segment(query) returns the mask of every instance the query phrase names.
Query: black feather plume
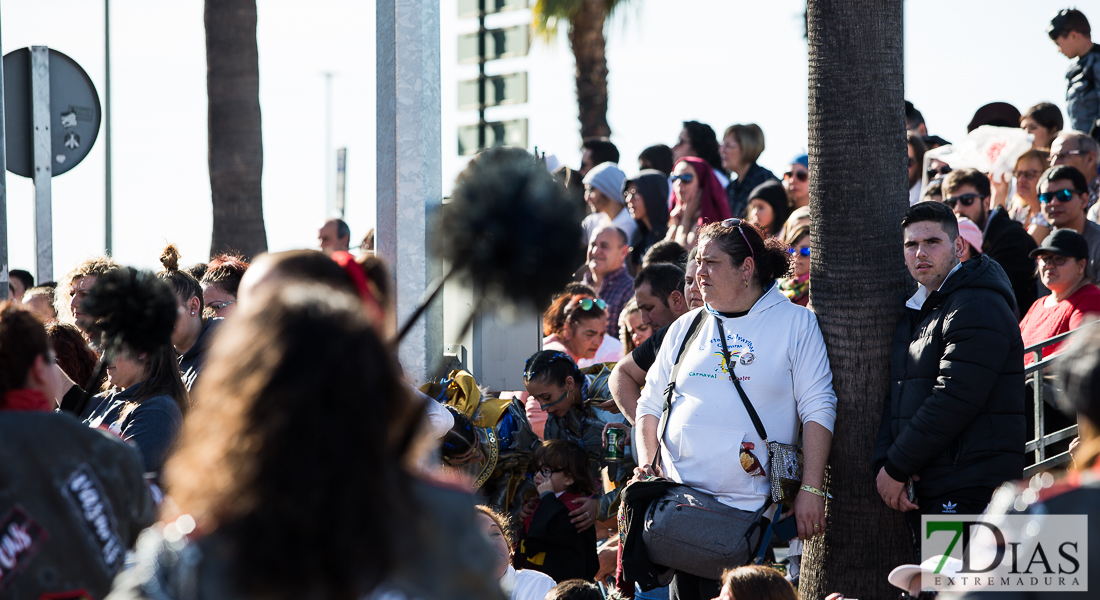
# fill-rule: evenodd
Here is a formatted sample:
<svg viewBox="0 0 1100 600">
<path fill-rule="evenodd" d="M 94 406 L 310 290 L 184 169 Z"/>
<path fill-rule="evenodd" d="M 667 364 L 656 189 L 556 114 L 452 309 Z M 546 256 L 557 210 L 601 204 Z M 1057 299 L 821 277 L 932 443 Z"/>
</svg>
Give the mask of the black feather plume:
<svg viewBox="0 0 1100 600">
<path fill-rule="evenodd" d="M 131 268 L 120 268 L 100 276 L 83 301 L 81 310 L 90 321 L 87 326 L 94 339 L 103 345 L 105 350 L 117 343 L 135 352 L 151 352 L 171 342 L 171 336 L 177 316 L 177 299 L 167 284 L 148 271 L 141 271 Z M 109 348 L 116 351 L 121 348 Z"/>
<path fill-rule="evenodd" d="M 536 158 L 519 148 L 494 148 L 481 154 L 459 175 L 449 203 L 436 221 L 433 242 L 434 253 L 448 262 L 458 278 L 490 298 L 506 300 L 518 305 L 530 305 L 540 310 L 570 281 L 575 270 L 583 261 L 581 214 L 567 196 L 563 185 L 556 181 Z"/>
</svg>

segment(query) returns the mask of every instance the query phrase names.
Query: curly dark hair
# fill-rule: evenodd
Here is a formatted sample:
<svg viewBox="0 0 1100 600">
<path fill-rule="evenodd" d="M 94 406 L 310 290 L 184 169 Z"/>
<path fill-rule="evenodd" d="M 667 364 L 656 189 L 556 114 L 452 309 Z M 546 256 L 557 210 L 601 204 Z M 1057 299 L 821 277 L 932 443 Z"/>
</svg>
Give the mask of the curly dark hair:
<svg viewBox="0 0 1100 600">
<path fill-rule="evenodd" d="M 758 227 L 742 220 L 739 226 L 726 225 L 724 221 L 707 224 L 699 233 L 700 247 L 702 239 L 711 239 L 716 241 L 721 251 L 729 256 L 734 266 L 740 266 L 746 258 L 753 257 L 756 265 L 753 277 L 759 281 L 765 290 L 778 278 L 787 275 L 791 270 L 793 261 L 791 256 L 787 251 L 787 244 L 774 237 L 765 238 Z"/>
<path fill-rule="evenodd" d="M 292 284 L 268 287 L 259 301 L 242 306 L 235 319 L 227 322 L 211 349 L 207 369 L 196 387 L 194 411 L 185 421 L 178 450 L 165 469 L 166 486 L 182 512 L 191 514 L 206 532 L 218 531 L 228 539 L 235 583 L 244 596 L 278 598 L 359 598 L 386 579 L 396 566 L 394 547 L 416 513 L 406 469 L 414 462 L 413 441 L 425 415 L 400 377 L 397 364 L 366 318 L 358 298 L 318 284 Z"/>
<path fill-rule="evenodd" d="M 715 170 L 727 176 L 728 172 L 724 169 L 719 152 L 719 143 L 714 130 L 709 125 L 696 121 L 685 121 L 682 128 L 687 132 L 691 148 L 695 155 L 704 160 Z"/>
</svg>

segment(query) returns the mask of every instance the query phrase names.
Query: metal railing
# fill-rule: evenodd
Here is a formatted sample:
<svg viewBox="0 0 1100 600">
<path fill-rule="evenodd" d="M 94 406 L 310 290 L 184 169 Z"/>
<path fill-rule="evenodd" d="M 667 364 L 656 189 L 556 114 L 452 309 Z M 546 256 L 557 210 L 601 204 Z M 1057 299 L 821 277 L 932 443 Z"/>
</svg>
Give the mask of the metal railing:
<svg viewBox="0 0 1100 600">
<path fill-rule="evenodd" d="M 1036 344 L 1025 348 L 1025 354 L 1031 353 L 1034 359 L 1032 364 L 1025 367 L 1025 378 L 1031 384 L 1033 396 L 1034 426 L 1033 438 L 1025 444 L 1025 452 L 1034 452 L 1034 464 L 1024 469 L 1024 477 L 1028 478 L 1035 474 L 1055 468 L 1070 462 L 1071 456 L 1069 450 L 1047 458 L 1047 447 L 1061 441 L 1078 436 L 1078 426 L 1074 425 L 1054 432 L 1046 433 L 1045 428 L 1043 389 L 1043 370 L 1057 360 L 1058 355 L 1053 355 L 1044 359 L 1042 355 L 1044 349 L 1052 345 L 1063 341 L 1077 330 L 1077 329 L 1052 337 Z"/>
</svg>

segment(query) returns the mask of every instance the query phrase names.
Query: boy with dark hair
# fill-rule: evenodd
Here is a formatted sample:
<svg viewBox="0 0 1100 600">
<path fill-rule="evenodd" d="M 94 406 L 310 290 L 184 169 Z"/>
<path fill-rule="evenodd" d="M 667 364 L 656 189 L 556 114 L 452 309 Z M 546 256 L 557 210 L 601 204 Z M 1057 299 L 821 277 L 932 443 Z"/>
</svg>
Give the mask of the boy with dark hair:
<svg viewBox="0 0 1100 600">
<path fill-rule="evenodd" d="M 1060 52 L 1068 58 L 1073 59 L 1066 74 L 1067 83 L 1066 106 L 1071 129 L 1097 136 L 1093 132 L 1097 120 L 1100 116 L 1100 47 L 1092 42 L 1089 22 L 1081 11 L 1074 9 L 1063 9 L 1053 17 L 1047 31 L 1051 40 L 1055 42 Z"/>
<path fill-rule="evenodd" d="M 1073 166 L 1059 165 L 1047 170 L 1040 179 L 1038 184 L 1039 198 L 1044 215 L 1055 232 L 1059 229 L 1071 229 L 1082 235 L 1088 243 L 1089 256 L 1087 274 L 1095 283 L 1100 277 L 1100 225 L 1086 218 L 1086 208 L 1088 201 L 1088 184 L 1085 176 Z"/>
<path fill-rule="evenodd" d="M 1013 220 L 1003 206 L 999 205 L 990 210 L 989 201 L 991 190 L 988 176 L 974 169 L 963 169 L 950 172 L 942 183 L 942 202 L 952 209 L 957 216 L 966 217 L 973 221 L 983 233 L 982 253 L 997 262 L 1008 276 L 1015 294 L 1018 313 L 1020 319 L 1037 297 L 1037 283 L 1035 261 L 1029 257 L 1030 252 L 1036 248 L 1037 244 L 1020 223 Z"/>
<path fill-rule="evenodd" d="M 582 142 L 582 154 L 581 167 L 579 171 L 582 178 L 595 166 L 608 162 L 617 164 L 620 158 L 620 154 L 616 146 L 606 137 L 591 137 L 585 138 Z"/>
<path fill-rule="evenodd" d="M 21 302 L 26 291 L 34 287 L 34 280 L 32 275 L 28 272 L 24 270 L 11 270 L 9 273 L 9 289 L 10 297 L 17 302 Z"/>
</svg>

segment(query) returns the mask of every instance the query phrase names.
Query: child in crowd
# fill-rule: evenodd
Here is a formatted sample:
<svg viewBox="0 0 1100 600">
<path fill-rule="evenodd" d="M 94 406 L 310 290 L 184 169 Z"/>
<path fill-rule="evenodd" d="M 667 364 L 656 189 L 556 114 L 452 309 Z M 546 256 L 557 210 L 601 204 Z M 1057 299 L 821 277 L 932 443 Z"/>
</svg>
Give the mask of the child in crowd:
<svg viewBox="0 0 1100 600">
<path fill-rule="evenodd" d="M 588 467 L 588 458 L 583 448 L 574 442 L 563 440 L 547 440 L 537 449 L 534 458 L 534 480 L 540 497 L 536 506 L 523 520 L 524 535 L 516 565 L 520 569 L 531 569 L 543 572 L 559 582 L 571 579 L 582 579 L 591 581 L 599 570 L 599 563 L 596 552 L 596 536 L 594 527 L 578 532 L 569 515 L 573 500 L 587 498 L 597 490 Z"/>
</svg>

